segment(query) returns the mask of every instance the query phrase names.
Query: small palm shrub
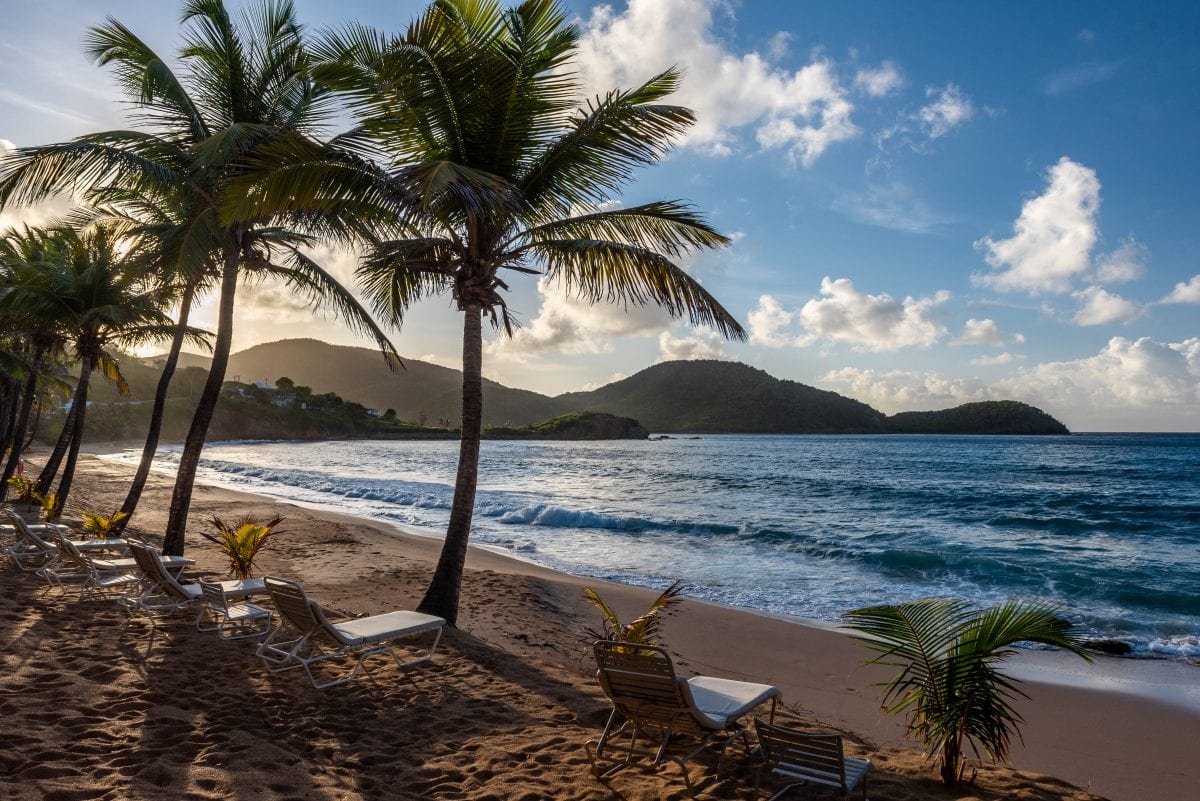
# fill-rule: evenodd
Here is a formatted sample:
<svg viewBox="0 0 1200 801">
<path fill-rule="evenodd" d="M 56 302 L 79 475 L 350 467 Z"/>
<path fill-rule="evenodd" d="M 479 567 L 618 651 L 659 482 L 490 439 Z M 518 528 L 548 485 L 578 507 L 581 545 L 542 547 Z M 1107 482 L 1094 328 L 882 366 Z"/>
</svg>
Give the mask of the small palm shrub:
<svg viewBox="0 0 1200 801">
<path fill-rule="evenodd" d="M 62 509 L 62 505 L 58 497 L 55 493 L 47 493 L 45 494 L 35 493 L 35 499 L 41 508 L 40 517 L 47 523 L 53 523 L 57 521 L 61 515 Z"/>
<path fill-rule="evenodd" d="M 22 473 L 16 473 L 9 478 L 7 483 L 17 495 L 17 499 L 25 505 L 27 511 L 32 511 L 37 503 L 36 481 L 28 477 Z"/>
<path fill-rule="evenodd" d="M 254 561 L 259 553 L 277 532 L 276 527 L 284 519 L 278 516 L 262 524 L 248 515 L 232 526 L 226 524 L 219 518 L 215 517 L 211 520 L 217 531 L 216 535 L 206 531 L 200 532 L 203 536 L 219 545 L 228 559 L 230 574 L 239 579 L 249 579 L 253 577 Z"/>
<path fill-rule="evenodd" d="M 109 516 L 94 512 L 80 511 L 84 532 L 100 540 L 105 540 L 119 530 L 121 522 L 129 515 L 125 512 L 115 511 Z"/>
<path fill-rule="evenodd" d="M 1007 761 L 1012 734 L 1018 735 L 1023 720 L 1010 704 L 1016 695 L 1025 696 L 1017 687 L 1017 680 L 1000 672 L 999 665 L 1014 654 L 1013 644 L 1023 641 L 1061 647 L 1091 661 L 1082 649 L 1083 639 L 1056 606 L 1014 599 L 980 611 L 959 600 L 927 599 L 911 602 L 858 609 L 846 614 L 847 626 L 865 635 L 857 638 L 867 647 L 880 653 L 868 663 L 901 668 L 897 676 L 881 684 L 883 708 L 888 715 L 907 714 L 908 733 L 923 742 L 927 758 L 940 755 L 940 776 L 947 787 L 962 780 L 966 769 L 964 740 L 980 760 L 986 755 L 994 764 Z"/>
<path fill-rule="evenodd" d="M 659 595 L 651 605 L 648 610 L 628 624 L 623 624 L 617 614 L 601 597 L 596 591 L 590 588 L 584 588 L 585 597 L 602 613 L 602 630 L 587 629 L 587 634 L 596 639 L 626 642 L 647 645 L 659 645 L 658 636 L 661 626 L 661 614 L 668 606 L 679 601 L 682 595 L 682 582 L 676 581 Z"/>
</svg>

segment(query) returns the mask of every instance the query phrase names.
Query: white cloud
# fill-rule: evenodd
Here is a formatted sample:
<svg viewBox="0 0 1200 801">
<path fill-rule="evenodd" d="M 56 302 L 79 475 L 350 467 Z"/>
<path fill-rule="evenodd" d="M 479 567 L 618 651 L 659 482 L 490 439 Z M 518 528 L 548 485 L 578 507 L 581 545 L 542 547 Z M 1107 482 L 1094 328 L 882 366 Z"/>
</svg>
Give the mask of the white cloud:
<svg viewBox="0 0 1200 801">
<path fill-rule="evenodd" d="M 904 411 L 937 409 L 985 399 L 986 393 L 983 384 L 976 379 L 948 377 L 940 374 L 901 370 L 887 371 L 847 367 L 824 374 L 818 383 L 823 387 L 830 388 L 866 403 L 889 414 Z"/>
<path fill-rule="evenodd" d="M 625 379 L 627 375 L 620 372 L 614 372 L 605 380 L 586 383 L 580 387 L 580 391 L 591 391 L 607 385 Z"/>
<path fill-rule="evenodd" d="M 909 347 L 926 347 L 935 343 L 945 335 L 947 329 L 935 319 L 936 310 L 949 299 L 950 294 L 942 289 L 932 297 L 916 298 L 910 296 L 897 300 L 886 294 L 872 295 L 859 292 L 849 278 L 833 280 L 825 276 L 821 285 L 821 298 L 810 300 L 799 310 L 799 319 L 805 330 L 804 345 L 820 339 L 850 343 L 857 348 L 874 351 L 891 351 Z"/>
<path fill-rule="evenodd" d="M 935 408 L 976 400 L 1010 398 L 1037 405 L 1076 430 L 1197 430 L 1200 426 L 1200 336 L 1171 344 L 1144 337 L 1134 340 L 1114 336 L 1096 355 L 1068 361 L 1042 363 L 1019 369 L 1010 376 L 987 384 L 972 378 L 953 378 L 940 374 L 915 371 L 880 371 L 848 367 L 828 373 L 818 383 L 869 403 L 886 412 Z"/>
<path fill-rule="evenodd" d="M 37 204 L 29 206 L 11 206 L 0 209 L 0 232 L 25 225 L 34 226 L 42 225 L 61 217 L 71 210 L 75 204 L 67 195 L 57 195 Z M 0 158 L 15 150 L 17 146 L 11 141 L 0 137 Z"/>
<path fill-rule="evenodd" d="M 1045 407 L 1048 411 L 1061 410 L 1086 420 L 1114 420 L 1143 429 L 1160 429 L 1173 423 L 1195 429 L 1200 413 L 1200 337 L 1177 343 L 1163 343 L 1144 337 L 1134 340 L 1114 336 L 1097 355 L 1070 361 L 1042 363 L 1020 371 L 1013 377 L 997 383 L 992 389 Z M 1151 414 L 1134 416 L 1138 410 L 1158 410 L 1163 416 L 1160 420 Z"/>
<path fill-rule="evenodd" d="M 787 332 L 798 313 L 785 310 L 781 304 L 770 295 L 761 295 L 755 307 L 747 314 L 747 324 L 750 332 L 749 343 L 772 347 L 783 347 L 794 343 L 795 337 Z"/>
<path fill-rule="evenodd" d="M 971 360 L 970 364 L 982 366 L 1001 366 L 1025 359 L 1025 355 L 1021 354 L 1015 354 L 1008 352 L 1004 352 L 999 354 L 979 357 Z"/>
<path fill-rule="evenodd" d="M 794 161 L 810 166 L 834 143 L 855 137 L 859 131 L 851 119 L 853 108 L 831 62 L 818 57 L 798 70 L 790 71 L 771 65 L 772 54 L 778 56 L 780 39 L 774 39 L 767 57 L 756 52 L 732 53 L 714 32 L 714 10 L 726 10 L 724 0 L 630 0 L 626 9 L 619 13 L 610 5 L 599 5 L 585 22 L 577 64 L 586 87 L 592 93 L 636 85 L 670 65 L 677 64 L 686 72 L 681 89 L 671 100 L 694 109 L 698 121 L 688 132 L 684 144 L 714 155 L 727 155 L 737 150 L 739 129 L 752 128 L 759 144 L 766 149 L 784 149 Z"/>
<path fill-rule="evenodd" d="M 808 300 L 799 310 L 787 310 L 771 295 L 763 295 L 747 316 L 751 343 L 773 347 L 806 346 L 822 340 L 849 343 L 857 350 L 892 351 L 910 347 L 928 347 L 946 335 L 946 329 L 937 319 L 938 310 L 951 296 L 943 290 L 930 297 L 896 299 L 887 294 L 872 295 L 860 292 L 848 278 L 834 280 L 825 276 L 821 285 L 821 297 Z M 797 323 L 801 331 L 793 329 Z"/>
<path fill-rule="evenodd" d="M 857 72 L 854 82 L 855 86 L 873 97 L 884 97 L 902 86 L 904 82 L 903 77 L 898 67 L 892 61 L 885 61 L 877 68 L 863 68 Z"/>
<path fill-rule="evenodd" d="M 969 97 L 963 93 L 959 87 L 949 82 L 944 88 L 928 87 L 925 94 L 935 99 L 920 109 L 917 114 L 925 132 L 930 139 L 940 138 L 971 119 L 975 113 L 975 109 Z"/>
<path fill-rule="evenodd" d="M 1097 259 L 1094 274 L 1096 281 L 1103 283 L 1121 283 L 1136 280 L 1144 275 L 1149 257 L 1149 251 L 1147 247 L 1128 237 L 1116 250 Z"/>
<path fill-rule="evenodd" d="M 538 280 L 537 289 L 542 301 L 538 314 L 524 326 L 517 330 L 512 338 L 504 337 L 485 343 L 486 352 L 497 355 L 521 356 L 550 352 L 578 354 L 609 352 L 615 339 L 630 336 L 654 334 L 666 329 L 673 321 L 664 310 L 653 304 L 642 306 L 603 302 L 591 303 L 566 293 L 561 283 L 543 277 Z"/>
<path fill-rule="evenodd" d="M 975 246 L 985 251 L 985 260 L 1000 272 L 972 276 L 976 282 L 1003 291 L 1024 291 L 1032 293 L 1070 291 L 1072 279 L 1090 269 L 1090 252 L 1098 238 L 1097 215 L 1100 203 L 1100 183 L 1094 171 L 1064 156 L 1049 170 L 1045 192 L 1025 202 L 1014 226 L 1014 236 L 1006 240 L 980 239 Z"/>
<path fill-rule="evenodd" d="M 1111 77 L 1120 69 L 1122 61 L 1105 63 L 1099 62 L 1088 62 L 1076 65 L 1059 71 L 1046 78 L 1042 86 L 1042 90 L 1046 95 L 1055 96 L 1089 85 L 1101 82 Z"/>
<path fill-rule="evenodd" d="M 1081 326 L 1091 326 L 1130 322 L 1142 313 L 1138 305 L 1120 296 L 1110 293 L 1098 286 L 1093 286 L 1074 293 L 1073 296 L 1080 300 L 1080 307 L 1072 319 L 1074 323 Z"/>
<path fill-rule="evenodd" d="M 726 360 L 731 358 L 725 349 L 725 341 L 717 331 L 710 329 L 692 329 L 689 336 L 676 336 L 669 331 L 662 332 L 659 337 L 660 353 L 659 361 L 711 359 Z"/>
<path fill-rule="evenodd" d="M 1159 303 L 1172 304 L 1200 304 L 1200 273 L 1185 282 L 1180 282 L 1176 284 L 1172 292 L 1163 298 Z"/>
<path fill-rule="evenodd" d="M 830 205 L 833 210 L 843 213 L 858 222 L 879 227 L 913 233 L 926 233 L 952 220 L 948 217 L 933 210 L 920 198 L 911 186 L 900 182 L 871 184 L 862 192 L 844 191 L 834 198 Z"/>
<path fill-rule="evenodd" d="M 461 370 L 462 366 L 461 356 L 455 357 L 449 357 L 430 352 L 417 357 L 416 360 L 444 367 L 455 370 Z"/>
<path fill-rule="evenodd" d="M 997 323 L 991 319 L 980 319 L 971 318 L 966 321 L 963 331 L 952 344 L 959 345 L 984 345 L 998 347 L 1004 345 L 1005 339 Z"/>
</svg>

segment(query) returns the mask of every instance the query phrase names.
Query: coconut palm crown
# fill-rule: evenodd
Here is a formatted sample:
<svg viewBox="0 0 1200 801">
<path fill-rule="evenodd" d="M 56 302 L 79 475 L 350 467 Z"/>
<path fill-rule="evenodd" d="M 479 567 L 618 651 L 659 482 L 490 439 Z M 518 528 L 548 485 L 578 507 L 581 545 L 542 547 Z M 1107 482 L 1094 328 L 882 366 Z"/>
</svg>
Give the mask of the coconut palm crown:
<svg viewBox="0 0 1200 801">
<path fill-rule="evenodd" d="M 232 184 L 245 172 L 248 155 L 277 138 L 314 144 L 330 111 L 329 96 L 306 75 L 309 58 L 293 5 L 287 0 L 264 0 L 234 21 L 221 0 L 188 0 L 183 8 L 184 41 L 179 53 L 181 73 L 114 18 L 88 32 L 86 50 L 99 64 L 108 66 L 134 107 L 141 130 L 119 130 L 87 135 L 65 143 L 16 150 L 0 161 L 0 204 L 36 202 L 56 192 L 70 192 L 90 201 L 96 191 L 119 192 L 126 204 L 140 195 L 175 202 L 185 212 L 184 224 L 173 227 L 161 242 L 168 261 L 186 261 L 193 276 L 214 259 L 218 269 L 212 279 L 219 293 L 217 328 L 210 370 L 181 454 L 164 543 L 165 553 L 181 554 L 196 469 L 225 375 L 232 338 L 235 297 L 240 279 L 268 274 L 284 281 L 296 292 L 334 311 L 354 330 L 374 338 L 394 363 L 394 347 L 353 295 L 302 251 L 329 224 L 343 229 L 349 222 L 299 213 L 220 216 L 217 210 L 228 203 Z"/>
<path fill-rule="evenodd" d="M 397 36 L 355 24 L 328 34 L 315 49 L 314 77 L 349 102 L 359 125 L 321 150 L 297 138 L 275 140 L 259 152 L 257 169 L 239 193 L 230 193 L 225 212 L 231 218 L 276 211 L 336 214 L 361 226 L 366 248 L 357 276 L 379 315 L 398 326 L 416 301 L 446 292 L 463 316 L 463 410 L 459 464 L 446 542 L 420 610 L 455 621 L 476 488 L 482 406 L 482 319 L 509 335 L 517 323 L 503 296 L 511 276 L 540 275 L 589 301 L 639 305 L 653 303 L 694 324 L 711 326 L 728 337 L 744 338 L 742 326 L 677 262 L 693 251 L 729 243 L 685 202 L 670 200 L 616 208 L 613 203 L 638 167 L 656 163 L 694 120 L 690 110 L 663 102 L 679 85 L 679 73 L 668 69 L 633 89 L 614 90 L 586 101 L 570 65 L 580 35 L 555 0 L 528 0 L 508 9 L 493 0 L 438 0 Z"/>
</svg>

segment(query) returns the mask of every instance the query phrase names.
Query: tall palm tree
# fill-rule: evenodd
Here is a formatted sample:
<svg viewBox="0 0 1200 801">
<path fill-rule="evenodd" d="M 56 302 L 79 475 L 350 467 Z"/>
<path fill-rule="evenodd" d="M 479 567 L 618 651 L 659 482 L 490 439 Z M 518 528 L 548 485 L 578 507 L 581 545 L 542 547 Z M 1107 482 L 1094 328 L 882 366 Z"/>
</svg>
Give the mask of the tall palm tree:
<svg viewBox="0 0 1200 801">
<path fill-rule="evenodd" d="M 273 141 L 255 156 L 257 171 L 227 198 L 225 213 L 234 217 L 271 210 L 341 213 L 375 227 L 358 275 L 377 312 L 399 326 L 411 304 L 427 296 L 448 292 L 463 315 L 463 378 L 461 443 L 453 502 L 444 547 L 419 609 L 455 622 L 476 492 L 482 413 L 482 321 L 485 317 L 505 335 L 514 325 L 504 299 L 508 275 L 544 274 L 587 300 L 660 305 L 672 315 L 714 327 L 727 337 L 744 338 L 742 326 L 675 261 L 690 250 L 723 246 L 729 241 L 681 201 L 659 201 L 628 208 L 607 207 L 638 166 L 655 163 L 694 119 L 690 110 L 661 102 L 676 88 L 680 76 L 671 69 L 630 90 L 615 90 L 579 106 L 580 87 L 568 69 L 579 35 L 555 0 L 528 0 L 508 10 L 493 0 L 438 0 L 401 35 L 393 37 L 357 25 L 329 35 L 316 52 L 324 60 L 313 75 L 346 97 L 360 120 L 357 128 L 322 150 L 293 138 Z"/>
<path fill-rule="evenodd" d="M 858 638 L 867 647 L 880 653 L 871 663 L 902 668 L 898 675 L 882 685 L 883 706 L 889 715 L 907 714 L 909 732 L 924 744 L 928 758 L 936 755 L 941 761 L 940 772 L 944 785 L 960 782 L 967 763 L 964 742 L 969 743 L 977 757 L 987 756 L 994 762 L 1006 761 L 1012 736 L 1023 720 L 1010 703 L 1015 695 L 1023 695 L 1013 679 L 1000 672 L 999 665 L 1014 654 L 1013 645 L 1022 641 L 1060 647 L 1091 661 L 1082 648 L 1081 634 L 1053 607 L 1039 602 L 1009 601 L 980 611 L 963 602 L 949 599 L 928 599 L 859 609 L 846 614 L 847 625 L 867 636 Z"/>
<path fill-rule="evenodd" d="M 161 297 L 154 288 L 147 288 L 140 259 L 106 227 L 97 226 L 83 231 L 63 227 L 46 232 L 55 255 L 29 281 L 16 285 L 1 301 L 6 309 L 33 317 L 57 316 L 62 334 L 68 339 L 78 361 L 80 372 L 64 431 L 69 447 L 56 495 L 61 505 L 68 499 L 85 426 L 88 392 L 92 373 L 99 368 L 105 376 L 116 382 L 123 395 L 129 392 L 111 348 L 115 344 L 134 345 L 170 336 L 176 325 L 161 309 Z M 39 480 L 41 492 L 46 493 L 57 469 L 56 463 L 45 481 Z"/>
<path fill-rule="evenodd" d="M 239 277 L 268 274 L 282 280 L 313 303 L 329 307 L 356 331 L 374 337 L 392 364 L 396 357 L 389 340 L 348 290 L 302 252 L 327 221 L 304 214 L 216 217 L 235 179 L 245 171 L 247 154 L 278 138 L 312 142 L 329 111 L 327 97 L 306 75 L 308 55 L 291 0 L 265 0 L 235 24 L 221 0 L 188 0 L 183 10 L 184 42 L 179 55 L 185 71 L 182 77 L 129 29 L 114 19 L 88 33 L 86 47 L 98 63 L 112 67 L 119 85 L 132 100 L 147 131 L 113 131 L 81 137 L 68 143 L 16 150 L 0 163 L 0 202 L 33 202 L 57 191 L 85 191 L 110 186 L 167 196 L 176 193 L 204 199 L 193 206 L 191 224 L 178 230 L 182 248 L 199 262 L 213 257 L 217 263 L 218 319 L 211 363 L 181 455 L 164 540 L 165 552 L 181 555 L 196 470 L 224 379 L 232 340 L 235 298 Z"/>
<path fill-rule="evenodd" d="M 50 356 L 62 347 L 62 339 L 58 333 L 59 309 L 52 309 L 36 314 L 26 309 L 13 309 L 8 299 L 13 290 L 37 278 L 43 270 L 49 269 L 54 250 L 53 240 L 40 230 L 27 227 L 21 230 L 9 230 L 0 240 L 0 273 L 4 290 L 0 294 L 0 315 L 23 351 L 23 358 L 13 366 L 25 379 L 19 389 L 20 401 L 15 410 L 12 425 L 5 442 L 11 446 L 0 476 L 0 501 L 5 497 L 9 478 L 15 473 L 22 452 L 32 410 L 37 397 L 39 380 L 43 368 Z M 11 360 L 16 360 L 15 350 L 9 354 Z"/>
</svg>

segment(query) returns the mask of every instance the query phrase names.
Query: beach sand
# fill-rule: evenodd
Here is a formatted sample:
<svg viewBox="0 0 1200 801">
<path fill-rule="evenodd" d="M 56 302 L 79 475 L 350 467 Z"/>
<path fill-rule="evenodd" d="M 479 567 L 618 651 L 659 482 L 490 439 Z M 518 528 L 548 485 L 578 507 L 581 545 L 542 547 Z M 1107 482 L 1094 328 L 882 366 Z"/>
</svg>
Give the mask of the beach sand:
<svg viewBox="0 0 1200 801">
<path fill-rule="evenodd" d="M 641 611 L 654 592 L 573 577 L 477 548 L 469 558 L 459 630 L 448 631 L 434 664 L 402 674 L 384 656 L 368 662 L 370 672 L 346 686 L 317 692 L 295 673 L 268 676 L 248 643 L 224 642 L 188 627 L 189 618 L 151 630 L 110 603 L 83 603 L 42 588 L 36 578 L 2 566 L 0 601 L 0 798 L 58 801 L 145 799 L 650 799 L 687 797 L 673 765 L 655 774 L 628 769 L 604 784 L 591 776 L 582 744 L 599 733 L 609 709 L 593 678 L 586 629 L 599 623 L 580 590 L 594 585 L 623 613 Z M 973 785 L 944 790 L 896 721 L 880 718 L 874 682 L 885 674 L 860 667 L 867 653 L 841 632 L 688 600 L 668 617 L 663 631 L 680 670 L 774 683 L 783 690 L 788 719 L 804 726 L 845 732 L 849 751 L 872 759 L 871 799 L 1112 799 L 1116 801 L 1200 799 L 1200 712 L 1138 692 L 1101 690 L 1050 663 L 1049 681 L 1030 681 L 1019 710 L 1027 720 L 1024 745 L 1014 743 L 1013 768 L 982 768 Z M 358 615 L 414 606 L 424 587 L 440 542 L 365 520 L 204 486 L 193 500 L 190 532 L 198 531 L 214 513 L 224 517 L 285 515 L 282 533 L 260 560 L 262 572 L 299 579 L 324 606 Z M 85 455 L 72 505 L 100 511 L 118 507 L 132 469 Z M 133 528 L 160 537 L 170 493 L 169 477 L 153 475 Z M 706 798 L 756 799 L 751 768 L 735 759 L 728 777 L 704 794 Z M 221 572 L 221 559 L 212 544 L 191 533 L 187 553 L 198 560 L 197 571 Z M 1200 668 L 1170 666 L 1184 698 Z M 1128 668 L 1106 664 L 1097 670 L 1107 686 L 1141 687 L 1112 680 Z M 835 798 L 835 792 L 806 791 L 794 797 Z M 1038 676 L 1037 656 L 1021 673 Z"/>
</svg>

